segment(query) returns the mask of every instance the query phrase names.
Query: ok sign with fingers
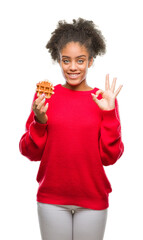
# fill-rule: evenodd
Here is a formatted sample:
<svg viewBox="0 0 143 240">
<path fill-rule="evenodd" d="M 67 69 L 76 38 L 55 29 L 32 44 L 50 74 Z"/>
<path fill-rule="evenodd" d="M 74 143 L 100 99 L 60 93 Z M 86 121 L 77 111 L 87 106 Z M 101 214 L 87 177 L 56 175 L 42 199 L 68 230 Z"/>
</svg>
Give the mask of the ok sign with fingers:
<svg viewBox="0 0 143 240">
<path fill-rule="evenodd" d="M 98 105 L 101 110 L 111 110 L 115 108 L 115 99 L 119 93 L 123 85 L 120 85 L 118 89 L 115 91 L 116 82 L 117 78 L 113 78 L 113 81 L 111 86 L 110 88 L 109 78 L 109 74 L 106 75 L 105 86 L 105 91 L 101 90 L 101 89 L 96 92 L 96 94 L 91 93 L 91 94 L 93 98 L 93 99 L 97 105 Z M 100 94 L 102 95 L 102 99 L 99 100 L 98 97 L 99 93 Z"/>
</svg>

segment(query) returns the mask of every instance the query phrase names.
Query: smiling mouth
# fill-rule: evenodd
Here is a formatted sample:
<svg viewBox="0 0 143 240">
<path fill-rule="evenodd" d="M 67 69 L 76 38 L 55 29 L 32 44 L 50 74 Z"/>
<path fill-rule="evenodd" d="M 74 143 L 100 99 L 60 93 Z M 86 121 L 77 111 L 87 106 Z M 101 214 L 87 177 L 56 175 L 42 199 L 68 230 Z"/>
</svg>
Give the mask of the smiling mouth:
<svg viewBox="0 0 143 240">
<path fill-rule="evenodd" d="M 68 73 L 69 77 L 72 79 L 76 79 L 79 75 L 81 73 Z"/>
</svg>

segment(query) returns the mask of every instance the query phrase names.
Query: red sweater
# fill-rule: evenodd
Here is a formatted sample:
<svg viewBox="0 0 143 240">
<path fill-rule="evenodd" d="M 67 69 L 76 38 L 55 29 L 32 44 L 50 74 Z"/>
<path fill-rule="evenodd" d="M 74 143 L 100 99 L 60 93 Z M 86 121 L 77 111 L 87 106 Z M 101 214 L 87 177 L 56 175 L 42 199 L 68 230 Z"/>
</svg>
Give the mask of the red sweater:
<svg viewBox="0 0 143 240">
<path fill-rule="evenodd" d="M 39 184 L 37 195 L 37 201 L 40 202 L 52 204 L 69 205 L 74 205 L 97 210 L 101 210 L 109 207 L 108 196 L 112 189 L 109 181 L 105 173 L 103 166 L 114 164 L 119 158 L 122 155 L 124 148 L 121 138 L 121 129 L 117 103 L 117 99 L 115 109 L 108 111 L 101 110 L 92 99 L 91 93 L 94 93 L 99 89 L 95 88 L 89 91 L 76 91 L 68 89 L 59 84 L 53 87 L 55 88 L 55 94 L 49 99 L 45 101 L 50 103 L 47 112 L 48 120 L 47 124 L 41 124 L 35 121 L 34 114 L 32 110 L 26 124 L 26 131 L 20 141 L 20 149 L 21 153 L 32 161 L 41 161 L 40 164 L 37 176 L 37 180 Z M 35 93 L 34 101 L 37 97 Z"/>
</svg>

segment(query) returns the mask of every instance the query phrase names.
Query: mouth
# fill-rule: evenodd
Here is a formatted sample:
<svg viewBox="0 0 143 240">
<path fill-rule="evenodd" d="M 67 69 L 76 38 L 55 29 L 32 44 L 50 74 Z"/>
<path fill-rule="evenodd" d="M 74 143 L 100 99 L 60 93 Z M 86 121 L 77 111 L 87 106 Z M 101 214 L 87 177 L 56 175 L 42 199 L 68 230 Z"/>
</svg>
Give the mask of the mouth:
<svg viewBox="0 0 143 240">
<path fill-rule="evenodd" d="M 81 73 L 68 73 L 69 77 L 72 79 L 76 79 L 79 75 Z"/>
</svg>

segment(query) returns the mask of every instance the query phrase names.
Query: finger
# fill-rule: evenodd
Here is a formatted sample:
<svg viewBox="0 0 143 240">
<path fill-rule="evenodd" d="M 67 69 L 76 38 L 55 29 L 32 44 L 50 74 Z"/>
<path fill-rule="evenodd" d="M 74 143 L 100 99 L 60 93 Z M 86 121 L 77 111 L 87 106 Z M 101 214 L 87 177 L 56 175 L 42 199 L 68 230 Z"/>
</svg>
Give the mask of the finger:
<svg viewBox="0 0 143 240">
<path fill-rule="evenodd" d="M 37 106 L 37 108 L 39 111 L 42 107 L 43 105 L 44 107 L 45 102 L 45 98 L 41 100 Z"/>
<path fill-rule="evenodd" d="M 117 78 L 113 78 L 112 84 L 111 87 L 111 91 L 114 92 L 115 90 L 116 82 Z"/>
<path fill-rule="evenodd" d="M 109 78 L 109 74 L 106 75 L 105 86 L 105 90 L 109 90 L 110 89 Z"/>
<path fill-rule="evenodd" d="M 42 100 L 45 98 L 45 94 L 41 94 L 35 101 L 35 105 L 38 106 L 38 105 L 41 101 Z"/>
<path fill-rule="evenodd" d="M 99 105 L 100 100 L 97 99 L 97 95 L 96 95 L 92 93 L 91 94 L 92 95 L 94 102 L 98 105 Z"/>
<path fill-rule="evenodd" d="M 46 113 L 48 109 L 49 103 L 45 103 L 47 104 L 43 107 L 42 111 L 45 113 Z"/>
<path fill-rule="evenodd" d="M 117 96 L 121 90 L 123 86 L 124 85 L 120 85 L 119 87 L 115 92 L 115 97 L 117 97 Z"/>
<path fill-rule="evenodd" d="M 98 91 L 97 90 L 95 94 L 97 97 L 100 93 L 102 95 L 104 92 L 104 90 L 100 89 Z"/>
</svg>

